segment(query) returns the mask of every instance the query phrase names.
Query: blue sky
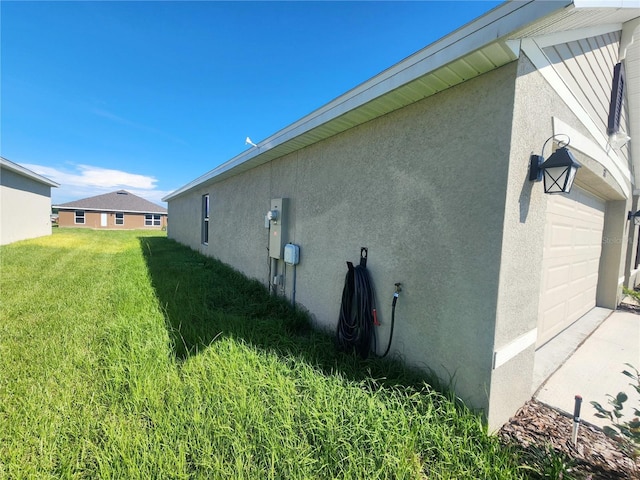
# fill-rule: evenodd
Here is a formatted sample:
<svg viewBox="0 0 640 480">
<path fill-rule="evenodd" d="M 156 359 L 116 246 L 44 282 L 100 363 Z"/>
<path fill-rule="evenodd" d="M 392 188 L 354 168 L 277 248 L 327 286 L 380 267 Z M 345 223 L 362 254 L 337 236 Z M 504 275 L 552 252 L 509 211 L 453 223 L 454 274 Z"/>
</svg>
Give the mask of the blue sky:
<svg viewBox="0 0 640 480">
<path fill-rule="evenodd" d="M 244 142 L 247 135 L 257 143 L 389 67 L 502 3 L 493 1 L 329 2 L 1 2 L 0 6 L 1 38 L 1 68 L 0 155 L 62 184 L 51 192 L 54 205 L 123 188 L 162 205 L 162 197 L 251 147 Z"/>
</svg>

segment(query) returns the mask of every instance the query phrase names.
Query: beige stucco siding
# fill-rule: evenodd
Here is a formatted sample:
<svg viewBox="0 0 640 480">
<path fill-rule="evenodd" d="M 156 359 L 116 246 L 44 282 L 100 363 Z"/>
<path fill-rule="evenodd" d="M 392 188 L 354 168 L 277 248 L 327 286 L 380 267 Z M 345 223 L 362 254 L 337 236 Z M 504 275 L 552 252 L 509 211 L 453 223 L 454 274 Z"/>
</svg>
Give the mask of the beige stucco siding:
<svg viewBox="0 0 640 480">
<path fill-rule="evenodd" d="M 7 169 L 2 169 L 0 191 L 0 244 L 4 245 L 15 241 L 43 236 L 51 234 L 51 187 L 25 177 Z"/>
<path fill-rule="evenodd" d="M 297 269 L 296 300 L 309 310 L 318 326 L 335 330 L 347 261 L 357 262 L 361 246 L 370 249 L 368 266 L 376 286 L 382 327 L 378 330 L 381 348 L 385 347 L 389 331 L 390 307 L 395 281 L 404 284 L 398 304 L 392 351 L 410 364 L 433 371 L 446 380 L 451 380 L 457 391 L 472 406 L 487 408 L 491 366 L 499 267 L 515 71 L 515 63 L 252 170 L 170 200 L 170 237 L 232 265 L 252 277 L 267 281 L 267 233 L 263 220 L 272 198 L 289 197 L 289 240 L 301 246 L 301 262 Z M 211 199 L 211 224 L 208 247 L 200 244 L 201 196 L 207 192 Z M 290 269 L 286 291 L 289 296 L 292 290 Z"/>
<path fill-rule="evenodd" d="M 524 54 L 519 62 L 515 97 L 509 175 L 506 198 L 502 257 L 496 320 L 494 354 L 507 351 L 521 339 L 528 336 L 528 345 L 507 362 L 494 369 L 490 390 L 491 404 L 489 409 L 490 427 L 496 427 L 507 421 L 509 416 L 531 396 L 532 376 L 534 362 L 536 331 L 539 311 L 543 249 L 547 206 L 550 196 L 544 194 L 542 183 L 533 183 L 528 180 L 529 157 L 531 153 L 541 154 L 542 145 L 554 132 L 554 118 L 559 118 L 575 132 L 595 142 L 589 131 L 527 58 Z M 587 190 L 596 193 L 607 201 L 604 236 L 614 235 L 618 240 L 603 245 L 599 273 L 597 305 L 615 308 L 617 276 L 621 275 L 623 252 L 626 252 L 626 242 L 622 240 L 625 216 L 621 211 L 626 201 L 620 201 L 620 194 L 613 185 L 611 178 L 598 162 L 570 146 L 574 154 L 583 166 L 578 172 L 576 183 Z M 547 146 L 545 157 L 549 156 L 551 149 Z"/>
</svg>

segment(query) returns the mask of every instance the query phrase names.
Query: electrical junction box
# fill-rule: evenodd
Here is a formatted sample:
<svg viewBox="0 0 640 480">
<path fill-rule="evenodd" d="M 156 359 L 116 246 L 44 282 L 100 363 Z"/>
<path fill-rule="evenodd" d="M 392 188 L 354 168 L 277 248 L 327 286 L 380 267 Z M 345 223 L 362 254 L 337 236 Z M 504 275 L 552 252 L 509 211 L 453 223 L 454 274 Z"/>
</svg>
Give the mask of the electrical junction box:
<svg viewBox="0 0 640 480">
<path fill-rule="evenodd" d="M 284 250 L 284 262 L 291 265 L 297 265 L 299 262 L 299 246 L 294 244 L 288 243 L 290 244 L 285 245 Z"/>
<path fill-rule="evenodd" d="M 286 242 L 287 230 L 287 213 L 288 199 L 286 198 L 271 199 L 271 207 L 268 214 L 270 223 L 269 240 L 269 258 L 282 259 L 283 257 L 283 247 Z"/>
</svg>

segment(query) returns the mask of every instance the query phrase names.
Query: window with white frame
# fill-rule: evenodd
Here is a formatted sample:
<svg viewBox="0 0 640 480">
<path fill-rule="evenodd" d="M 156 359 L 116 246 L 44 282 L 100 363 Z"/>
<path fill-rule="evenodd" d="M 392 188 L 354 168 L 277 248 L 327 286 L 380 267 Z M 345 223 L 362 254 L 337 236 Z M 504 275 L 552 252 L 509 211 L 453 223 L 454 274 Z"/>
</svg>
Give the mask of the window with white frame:
<svg viewBox="0 0 640 480">
<path fill-rule="evenodd" d="M 145 217 L 145 226 L 161 226 L 161 215 L 157 214 L 146 214 Z"/>
<path fill-rule="evenodd" d="M 209 219 L 210 207 L 209 194 L 202 195 L 202 233 L 201 231 L 202 244 L 208 245 L 209 235 Z"/>
<path fill-rule="evenodd" d="M 124 225 L 124 213 L 115 213 L 115 225 Z"/>
<path fill-rule="evenodd" d="M 75 216 L 74 220 L 75 224 L 85 224 L 85 211 L 80 210 L 76 210 L 75 212 Z"/>
</svg>

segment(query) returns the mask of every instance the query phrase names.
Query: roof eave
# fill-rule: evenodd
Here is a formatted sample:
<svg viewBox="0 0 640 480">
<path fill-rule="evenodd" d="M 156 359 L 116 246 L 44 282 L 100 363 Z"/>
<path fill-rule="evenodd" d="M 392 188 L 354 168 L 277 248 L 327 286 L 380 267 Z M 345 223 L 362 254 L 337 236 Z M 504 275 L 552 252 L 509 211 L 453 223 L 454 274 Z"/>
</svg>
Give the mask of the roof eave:
<svg viewBox="0 0 640 480">
<path fill-rule="evenodd" d="M 287 152 L 285 145 L 308 134 L 306 141 L 298 142 L 291 151 L 299 149 L 328 137 L 309 135 L 313 130 L 332 122 L 338 122 L 340 118 L 398 89 L 482 48 L 501 43 L 506 46 L 509 35 L 529 24 L 572 5 L 571 0 L 558 0 L 549 2 L 530 1 L 505 3 L 400 62 L 262 141 L 255 147 L 240 154 L 164 197 L 162 201 L 168 202 L 214 179 L 222 179 L 273 159 Z M 350 124 L 343 129 L 350 128 L 393 110 L 380 111 L 373 115 L 364 115 L 358 122 Z M 517 59 L 518 54 L 513 52 L 511 60 Z M 475 76 L 486 72 L 477 72 Z"/>
<path fill-rule="evenodd" d="M 59 184 L 28 169 L 9 160 L 4 158 L 5 157 L 0 157 L 0 165 L 4 168 L 11 171 L 28 178 L 51 187 L 59 187 Z"/>
</svg>

